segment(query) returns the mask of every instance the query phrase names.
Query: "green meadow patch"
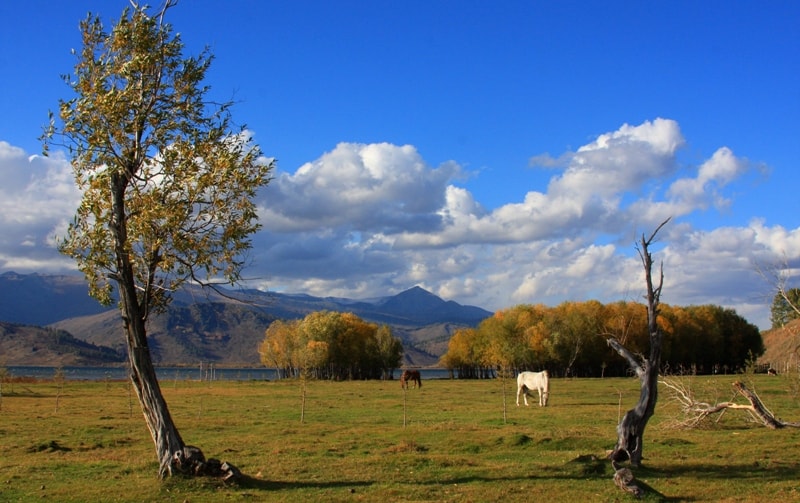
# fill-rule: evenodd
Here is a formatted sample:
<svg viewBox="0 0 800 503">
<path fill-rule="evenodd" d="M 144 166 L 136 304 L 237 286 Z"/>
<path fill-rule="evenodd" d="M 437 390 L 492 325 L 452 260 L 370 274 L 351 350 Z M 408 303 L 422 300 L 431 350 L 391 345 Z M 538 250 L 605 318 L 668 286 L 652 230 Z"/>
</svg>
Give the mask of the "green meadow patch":
<svg viewBox="0 0 800 503">
<path fill-rule="evenodd" d="M 304 417 L 301 423 L 301 383 L 292 380 L 224 382 L 166 381 L 161 383 L 173 416 L 186 442 L 200 447 L 207 456 L 233 463 L 247 476 L 240 484 L 230 486 L 211 478 L 157 480 L 155 452 L 136 400 L 126 382 L 36 382 L 4 387 L 0 412 L 0 501 L 129 502 L 151 501 L 200 502 L 237 501 L 623 501 L 632 499 L 614 486 L 606 452 L 614 446 L 618 417 L 637 403 L 639 388 L 637 379 L 553 379 L 549 407 L 515 407 L 512 388 L 503 389 L 501 381 L 428 380 L 421 389 L 402 390 L 398 381 L 309 382 Z M 673 429 L 679 410 L 661 386 L 658 406 L 645 434 L 644 466 L 633 471 L 650 489 L 646 501 L 790 501 L 800 499 L 800 429 L 771 430 L 750 421 L 745 411 L 730 410 L 692 430 Z M 792 392 L 792 382 L 782 376 L 752 376 L 748 382 L 774 414 L 787 421 L 800 421 L 800 404 Z M 731 385 L 741 375 L 687 378 L 701 399 L 724 401 L 734 398 Z"/>
</svg>

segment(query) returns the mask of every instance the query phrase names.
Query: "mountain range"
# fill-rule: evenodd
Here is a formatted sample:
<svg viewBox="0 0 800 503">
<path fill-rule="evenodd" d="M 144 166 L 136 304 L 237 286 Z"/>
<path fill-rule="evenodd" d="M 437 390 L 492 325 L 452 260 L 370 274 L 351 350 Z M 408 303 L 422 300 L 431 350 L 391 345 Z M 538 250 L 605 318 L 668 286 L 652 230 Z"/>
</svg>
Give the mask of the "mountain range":
<svg viewBox="0 0 800 503">
<path fill-rule="evenodd" d="M 176 293 L 167 311 L 152 318 L 148 323 L 148 338 L 154 362 L 161 365 L 193 365 L 200 361 L 226 366 L 251 366 L 260 364 L 257 349 L 269 324 L 276 319 L 299 319 L 314 311 L 352 312 L 366 321 L 388 325 L 404 345 L 404 365 L 432 366 L 446 350 L 449 339 L 455 329 L 474 326 L 493 313 L 484 309 L 444 300 L 418 286 L 392 296 L 363 300 L 270 292 L 243 289 L 216 291 L 189 286 Z M 21 274 L 7 272 L 0 275 L 0 365 L 98 365 L 119 363 L 125 359 L 124 337 L 118 308 L 106 308 L 90 297 L 84 278 L 76 275 Z"/>
</svg>

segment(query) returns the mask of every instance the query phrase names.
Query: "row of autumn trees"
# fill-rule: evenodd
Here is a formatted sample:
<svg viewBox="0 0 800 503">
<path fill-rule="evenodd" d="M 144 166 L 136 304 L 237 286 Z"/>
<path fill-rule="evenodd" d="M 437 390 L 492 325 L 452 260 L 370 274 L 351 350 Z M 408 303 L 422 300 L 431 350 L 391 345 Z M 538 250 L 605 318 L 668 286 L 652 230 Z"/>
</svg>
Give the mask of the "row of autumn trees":
<svg viewBox="0 0 800 503">
<path fill-rule="evenodd" d="M 546 369 L 557 376 L 582 376 L 625 375 L 628 371 L 627 363 L 608 347 L 607 338 L 614 337 L 633 353 L 648 354 L 647 308 L 643 304 L 623 301 L 606 305 L 596 301 L 566 302 L 554 307 L 539 305 L 520 305 L 497 313 L 481 322 L 478 327 L 460 329 L 454 333 L 440 362 L 441 366 L 457 373 L 460 378 L 494 377 L 497 368 L 509 371 Z M 680 307 L 661 305 L 657 322 L 663 334 L 662 370 L 668 373 L 722 373 L 739 371 L 764 352 L 763 342 L 758 328 L 739 316 L 734 310 L 711 305 Z"/>
<path fill-rule="evenodd" d="M 393 370 L 400 367 L 403 355 L 402 342 L 393 336 L 390 327 L 366 322 L 354 314 L 328 311 L 320 311 L 309 314 L 303 319 L 285 321 L 279 320 L 271 323 L 259 348 L 262 363 L 278 370 L 280 377 L 313 377 L 321 379 L 347 380 L 358 379 L 389 379 Z"/>
</svg>

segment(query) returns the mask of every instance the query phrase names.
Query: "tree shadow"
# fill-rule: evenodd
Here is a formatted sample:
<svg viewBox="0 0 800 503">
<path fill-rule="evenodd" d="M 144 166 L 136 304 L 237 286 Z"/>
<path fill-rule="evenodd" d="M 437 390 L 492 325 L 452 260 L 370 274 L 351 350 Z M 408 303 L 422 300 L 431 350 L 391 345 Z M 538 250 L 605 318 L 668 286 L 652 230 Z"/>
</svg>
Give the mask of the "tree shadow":
<svg viewBox="0 0 800 503">
<path fill-rule="evenodd" d="M 355 492 L 357 488 L 363 488 L 373 485 L 373 481 L 345 481 L 323 482 L 299 481 L 295 482 L 267 480 L 244 475 L 242 475 L 233 486 L 242 489 L 249 489 L 263 491 L 276 491 L 308 488 L 325 489 L 345 489 L 349 488 L 351 492 Z"/>
<path fill-rule="evenodd" d="M 702 464 L 698 463 L 678 464 L 644 465 L 633 469 L 637 484 L 645 490 L 645 500 L 668 503 L 697 501 L 696 497 L 689 495 L 665 495 L 652 485 L 641 479 L 648 479 L 657 486 L 659 482 L 674 477 L 693 478 L 709 480 L 725 480 L 733 478 L 744 480 L 752 479 L 762 483 L 766 481 L 783 481 L 795 479 L 797 475 L 797 467 L 790 463 L 780 464 L 772 461 L 769 466 L 757 463 L 744 463 L 721 465 Z M 613 486 L 614 470 L 609 460 L 592 455 L 583 455 L 563 464 L 541 469 L 536 473 L 525 476 L 482 476 L 476 475 L 446 478 L 415 482 L 420 485 L 446 485 L 480 483 L 493 483 L 510 484 L 533 480 L 543 481 L 552 480 L 569 480 L 573 481 L 602 480 Z M 292 482 L 267 480 L 243 475 L 234 486 L 238 488 L 259 491 L 276 491 L 308 488 L 325 489 L 348 489 L 354 494 L 358 489 L 372 486 L 376 482 L 367 480 L 355 481 L 311 482 L 300 481 Z"/>
<path fill-rule="evenodd" d="M 533 480 L 572 480 L 577 482 L 589 480 L 593 479 L 607 481 L 610 486 L 614 485 L 611 475 L 579 476 L 575 474 L 566 474 L 552 473 L 550 474 L 537 474 L 528 476 L 510 477 L 492 477 L 476 476 L 458 477 L 434 481 L 424 482 L 420 482 L 421 485 L 427 484 L 432 485 L 444 485 L 478 483 L 492 483 L 511 484 Z M 652 486 L 637 479 L 637 484 L 645 490 L 645 501 L 656 501 L 665 503 L 688 502 L 696 501 L 696 498 L 684 496 L 668 496 L 663 494 Z"/>
<path fill-rule="evenodd" d="M 764 464 L 757 462 L 717 465 L 694 463 L 678 464 L 670 465 L 642 466 L 634 471 L 642 476 L 667 478 L 672 477 L 692 477 L 700 479 L 733 479 L 744 480 L 753 479 L 759 482 L 782 481 L 796 479 L 798 473 L 796 464 L 790 463 L 783 463 L 772 461 Z"/>
<path fill-rule="evenodd" d="M 761 483 L 773 481 L 795 480 L 797 476 L 797 466 L 791 463 L 770 462 L 767 464 L 755 462 L 719 465 L 698 463 L 645 465 L 632 469 L 638 485 L 645 490 L 644 499 L 648 501 L 673 502 L 696 502 L 698 498 L 692 495 L 665 495 L 656 488 L 663 482 L 676 477 L 703 480 L 725 480 L 734 479 Z M 614 470 L 609 460 L 592 455 L 583 455 L 563 464 L 541 468 L 535 473 L 525 476 L 505 476 L 495 477 L 475 476 L 455 477 L 435 481 L 421 482 L 421 484 L 513 483 L 534 480 L 546 482 L 548 480 L 566 480 L 578 482 L 589 480 L 597 480 L 606 481 L 613 486 Z"/>
</svg>

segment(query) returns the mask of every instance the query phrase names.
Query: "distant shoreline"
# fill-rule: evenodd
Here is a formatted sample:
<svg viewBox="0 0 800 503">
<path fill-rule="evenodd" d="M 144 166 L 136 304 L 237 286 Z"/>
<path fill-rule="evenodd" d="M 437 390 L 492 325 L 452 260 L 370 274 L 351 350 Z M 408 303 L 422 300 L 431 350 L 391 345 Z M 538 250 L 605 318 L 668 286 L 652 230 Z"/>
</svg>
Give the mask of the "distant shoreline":
<svg viewBox="0 0 800 503">
<path fill-rule="evenodd" d="M 277 369 L 264 367 L 228 366 L 218 366 L 214 364 L 205 363 L 194 366 L 180 365 L 156 367 L 156 374 L 160 380 L 236 381 L 263 380 L 267 381 L 279 379 Z M 54 379 L 59 371 L 64 380 L 77 381 L 124 381 L 128 379 L 126 366 L 117 364 L 105 366 L 63 366 L 17 365 L 7 366 L 8 378 L 15 381 L 27 379 L 48 380 Z M 450 377 L 450 371 L 442 368 L 419 368 L 423 379 L 442 379 Z M 395 369 L 393 379 L 399 379 L 401 369 Z"/>
</svg>

